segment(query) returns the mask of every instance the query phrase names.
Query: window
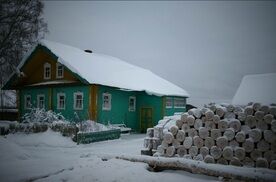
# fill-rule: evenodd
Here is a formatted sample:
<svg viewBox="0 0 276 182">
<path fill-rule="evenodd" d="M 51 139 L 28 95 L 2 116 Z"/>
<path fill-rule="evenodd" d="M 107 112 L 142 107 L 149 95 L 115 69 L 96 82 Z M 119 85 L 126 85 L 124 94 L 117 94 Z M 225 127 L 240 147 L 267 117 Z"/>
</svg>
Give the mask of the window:
<svg viewBox="0 0 276 182">
<path fill-rule="evenodd" d="M 172 98 L 170 97 L 166 97 L 166 108 L 172 108 Z"/>
<path fill-rule="evenodd" d="M 56 78 L 63 78 L 64 69 L 63 65 L 62 65 L 59 63 L 57 63 L 56 68 Z"/>
<path fill-rule="evenodd" d="M 76 92 L 78 93 L 74 93 L 74 109 L 77 110 L 82 110 L 83 108 L 83 93 L 81 92 Z"/>
<path fill-rule="evenodd" d="M 49 63 L 45 63 L 44 66 L 44 79 L 50 79 L 51 77 L 51 65 Z"/>
<path fill-rule="evenodd" d="M 25 109 L 30 109 L 31 107 L 31 96 L 29 95 L 25 95 L 24 101 L 24 105 Z"/>
<path fill-rule="evenodd" d="M 174 98 L 174 107 L 177 108 L 185 108 L 185 98 Z"/>
<path fill-rule="evenodd" d="M 41 94 L 42 95 L 37 95 L 37 108 L 44 108 L 45 106 L 45 96 Z"/>
<path fill-rule="evenodd" d="M 103 93 L 103 101 L 102 110 L 111 110 L 111 94 L 107 93 Z"/>
<path fill-rule="evenodd" d="M 65 94 L 63 93 L 58 93 L 57 96 L 57 109 L 65 109 Z"/>
<path fill-rule="evenodd" d="M 129 111 L 135 111 L 136 109 L 136 97 L 134 96 L 130 96 L 129 99 Z"/>
</svg>

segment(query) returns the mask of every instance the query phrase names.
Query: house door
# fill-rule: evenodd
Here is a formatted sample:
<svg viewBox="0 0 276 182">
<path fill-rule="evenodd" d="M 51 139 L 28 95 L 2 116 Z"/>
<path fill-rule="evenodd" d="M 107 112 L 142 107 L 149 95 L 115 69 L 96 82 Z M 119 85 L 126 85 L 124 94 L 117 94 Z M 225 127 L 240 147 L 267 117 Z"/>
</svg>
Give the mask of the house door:
<svg viewBox="0 0 276 182">
<path fill-rule="evenodd" d="M 153 127 L 152 109 L 153 108 L 141 108 L 140 113 L 140 131 L 143 133 L 145 133 L 147 129 L 148 128 Z"/>
</svg>

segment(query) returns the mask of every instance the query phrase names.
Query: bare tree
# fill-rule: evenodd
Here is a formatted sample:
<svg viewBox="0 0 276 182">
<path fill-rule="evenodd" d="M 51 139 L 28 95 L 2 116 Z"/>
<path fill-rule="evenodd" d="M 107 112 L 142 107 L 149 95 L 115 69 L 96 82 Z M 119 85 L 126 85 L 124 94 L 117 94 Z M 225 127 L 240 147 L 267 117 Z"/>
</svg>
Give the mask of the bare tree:
<svg viewBox="0 0 276 182">
<path fill-rule="evenodd" d="M 44 21 L 42 16 L 44 4 L 39 0 L 0 0 L 0 82 L 1 80 L 0 87 L 6 81 L 9 75 L 13 72 L 20 61 L 23 57 L 24 53 L 40 39 L 42 38 L 47 31 L 47 25 Z"/>
</svg>

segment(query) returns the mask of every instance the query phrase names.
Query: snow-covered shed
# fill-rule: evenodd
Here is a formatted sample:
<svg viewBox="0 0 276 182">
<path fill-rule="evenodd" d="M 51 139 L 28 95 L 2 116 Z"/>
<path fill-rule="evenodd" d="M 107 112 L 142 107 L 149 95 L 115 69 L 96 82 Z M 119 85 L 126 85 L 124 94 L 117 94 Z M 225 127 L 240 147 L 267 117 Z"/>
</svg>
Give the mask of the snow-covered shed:
<svg viewBox="0 0 276 182">
<path fill-rule="evenodd" d="M 149 70 L 136 66 L 132 65 L 117 58 L 105 55 L 88 52 L 74 47 L 46 40 L 42 40 L 39 44 L 32 49 L 25 57 L 19 65 L 17 72 L 13 74 L 6 84 L 4 85 L 4 89 L 15 89 L 19 91 L 19 109 L 21 115 L 27 112 L 33 107 L 42 107 L 47 110 L 51 109 L 57 112 L 61 112 L 66 118 L 74 120 L 76 114 L 82 119 L 90 119 L 104 123 L 123 123 L 137 131 L 141 131 L 156 124 L 159 119 L 166 115 L 171 115 L 175 112 L 183 112 L 186 108 L 186 99 L 189 95 L 185 90 L 158 76 Z"/>
<path fill-rule="evenodd" d="M 269 73 L 265 74 L 261 74 L 249 75 L 244 76 L 241 82 L 239 87 L 234 96 L 232 102 L 234 104 L 242 105 L 246 105 L 250 102 L 258 102 L 264 104 L 272 104 L 272 103 L 276 104 L 276 73 Z"/>
</svg>

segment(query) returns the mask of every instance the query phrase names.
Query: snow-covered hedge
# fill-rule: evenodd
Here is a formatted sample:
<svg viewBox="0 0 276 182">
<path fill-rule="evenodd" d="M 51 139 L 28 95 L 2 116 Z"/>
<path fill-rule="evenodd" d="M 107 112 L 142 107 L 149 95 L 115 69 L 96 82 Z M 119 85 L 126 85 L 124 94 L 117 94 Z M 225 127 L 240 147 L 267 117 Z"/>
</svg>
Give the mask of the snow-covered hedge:
<svg viewBox="0 0 276 182">
<path fill-rule="evenodd" d="M 30 123 L 43 122 L 52 123 L 52 122 L 61 120 L 62 121 L 66 121 L 62 114 L 58 113 L 56 113 L 51 110 L 46 111 L 45 109 L 36 108 L 32 108 L 30 111 L 23 116 L 22 121 L 24 123 Z"/>
</svg>

